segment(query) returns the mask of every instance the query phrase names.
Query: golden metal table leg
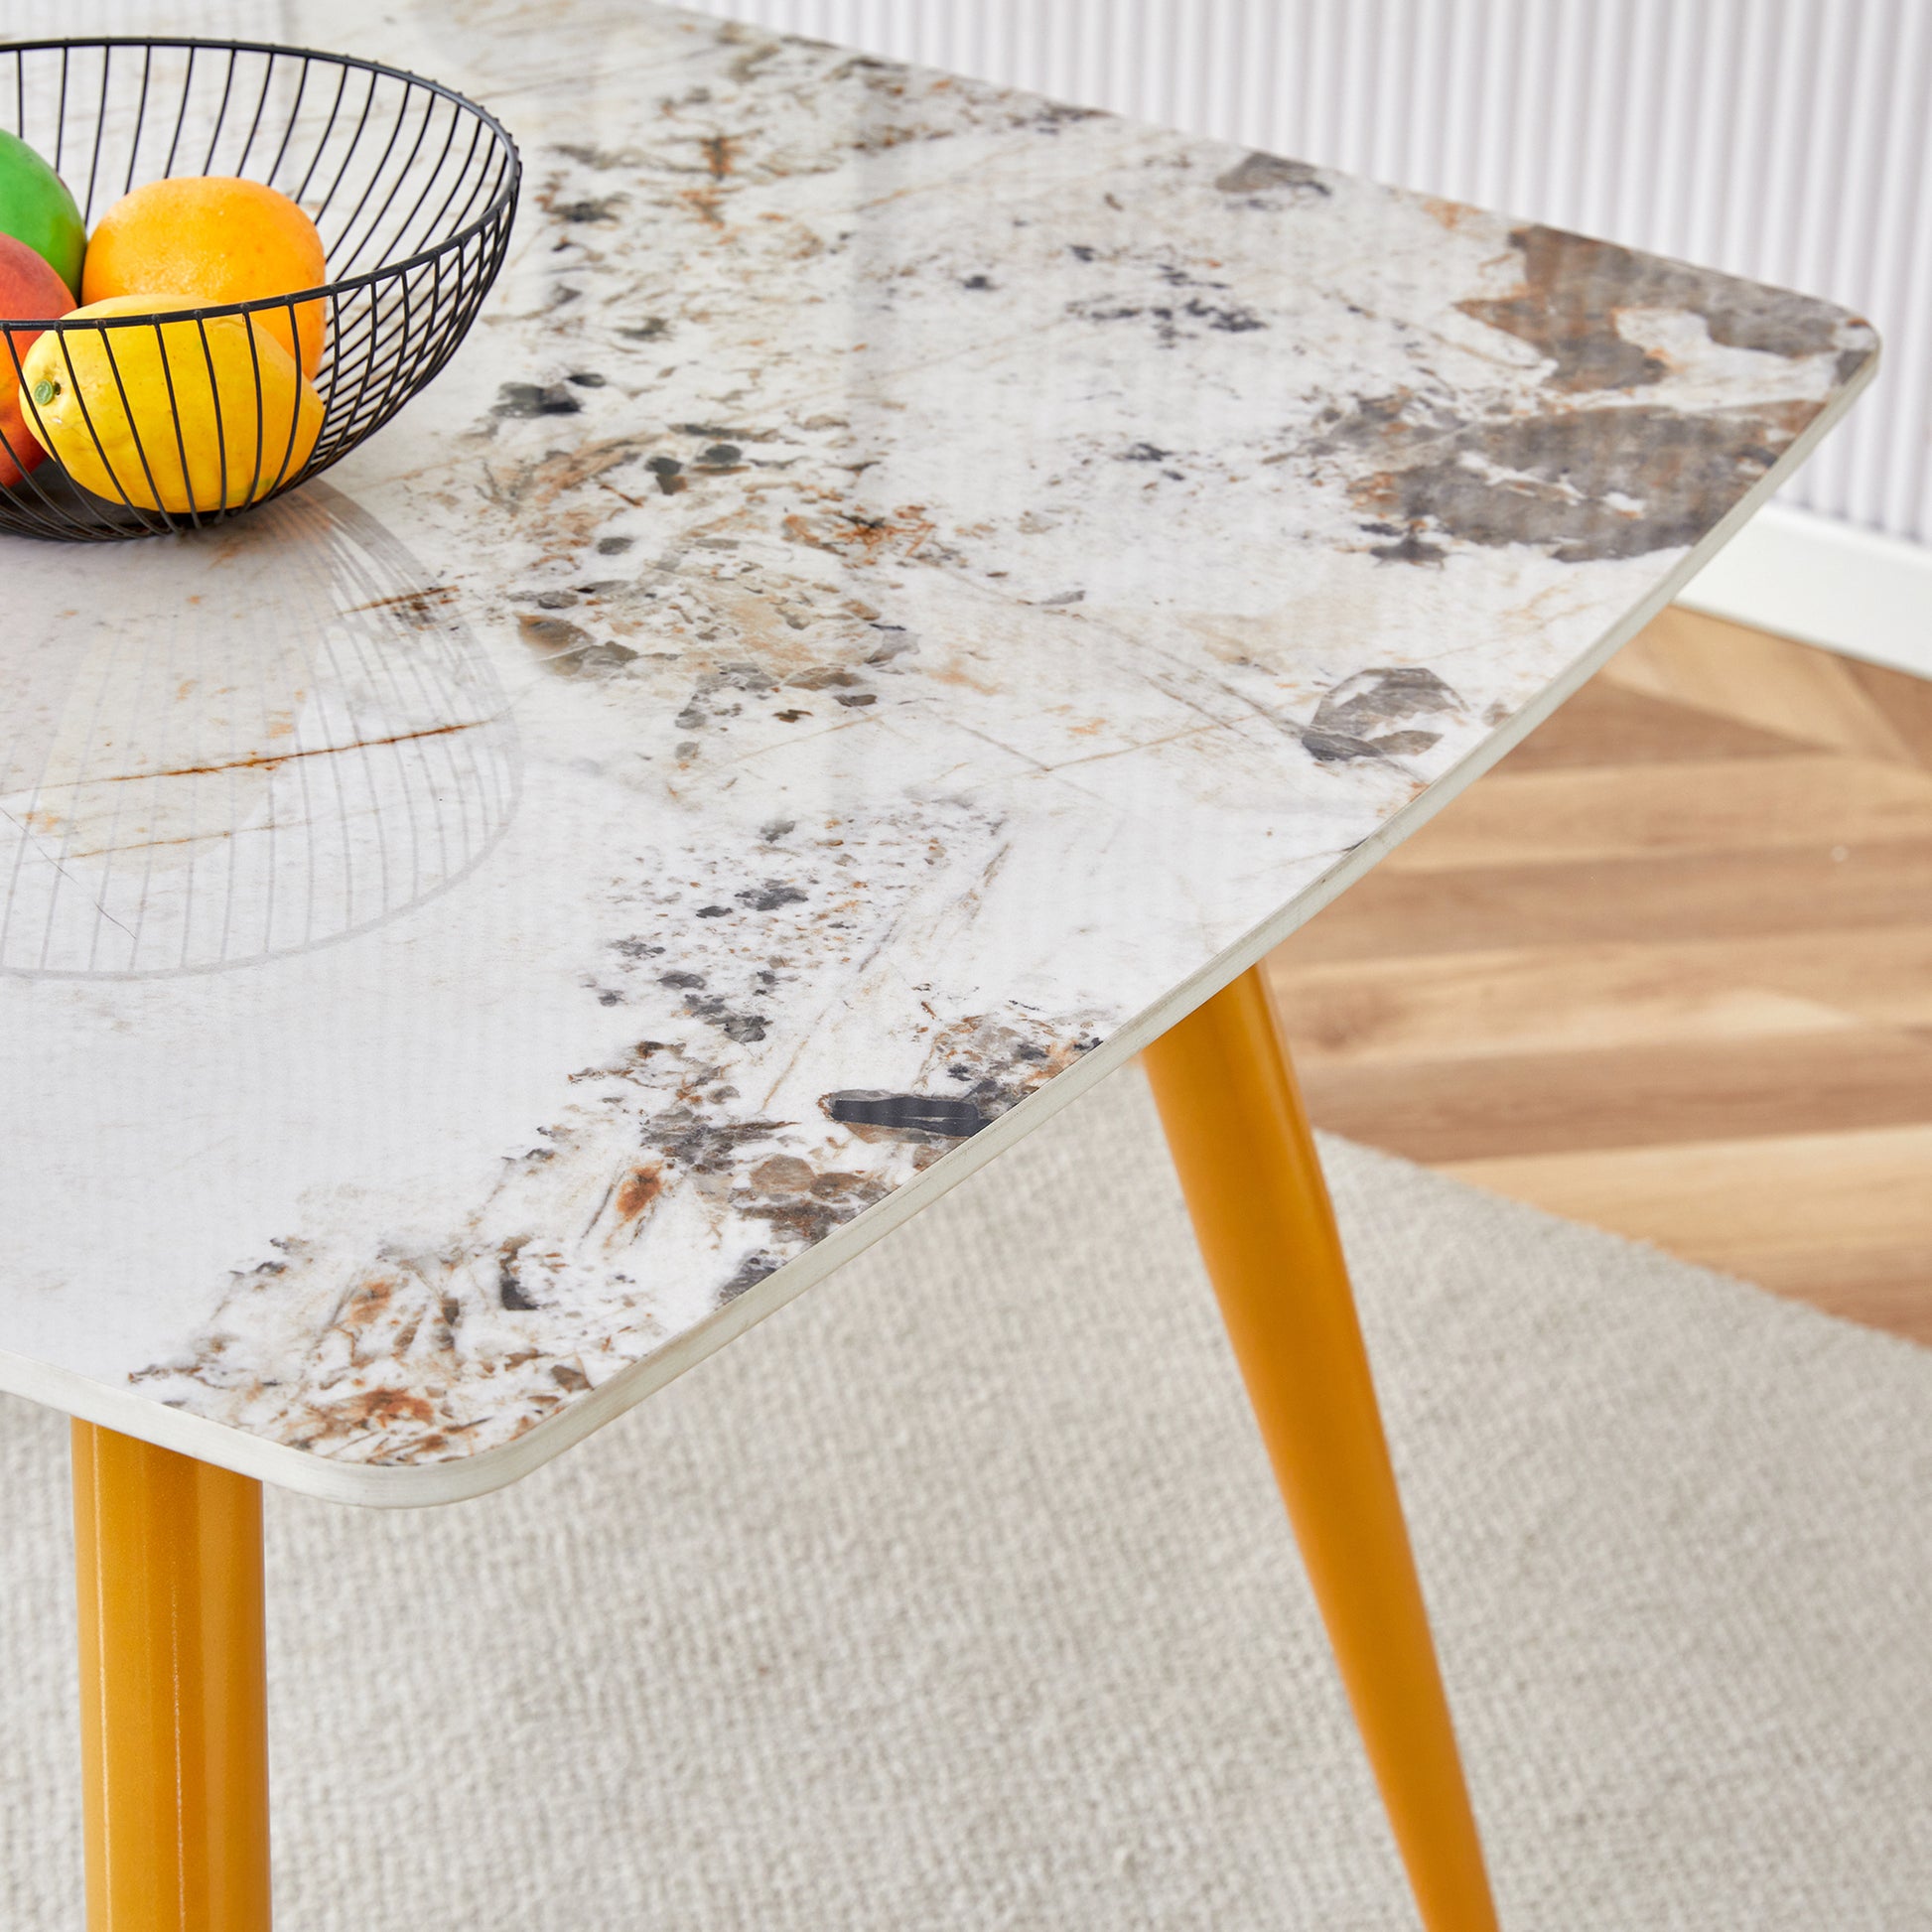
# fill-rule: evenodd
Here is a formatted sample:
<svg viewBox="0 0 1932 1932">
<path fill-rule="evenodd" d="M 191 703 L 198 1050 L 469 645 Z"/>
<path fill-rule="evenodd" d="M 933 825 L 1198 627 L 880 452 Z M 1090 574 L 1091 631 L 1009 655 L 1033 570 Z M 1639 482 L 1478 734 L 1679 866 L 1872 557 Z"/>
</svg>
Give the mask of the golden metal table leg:
<svg viewBox="0 0 1932 1932">
<path fill-rule="evenodd" d="M 270 1908 L 261 1486 L 258 1482 L 79 1421 L 71 1434 L 79 1619 L 88 1932 L 269 1932 Z"/>
<path fill-rule="evenodd" d="M 1497 1923 L 1332 1210 L 1290 1062 L 1276 1029 L 1260 969 L 1253 969 L 1171 1030 L 1144 1056 L 1199 1244 L 1428 1932 L 1494 1932 Z"/>
</svg>

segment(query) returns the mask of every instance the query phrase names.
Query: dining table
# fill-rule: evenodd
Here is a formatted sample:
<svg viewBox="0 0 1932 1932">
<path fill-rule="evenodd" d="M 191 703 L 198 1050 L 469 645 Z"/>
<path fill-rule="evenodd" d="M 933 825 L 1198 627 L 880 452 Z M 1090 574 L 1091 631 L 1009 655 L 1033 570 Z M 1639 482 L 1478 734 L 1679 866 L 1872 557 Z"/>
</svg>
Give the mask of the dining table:
<svg viewBox="0 0 1932 1932">
<path fill-rule="evenodd" d="M 447 368 L 395 421 L 314 483 L 201 532 L 108 544 L 0 543 L 0 1388 L 72 1416 L 88 1922 L 95 1932 L 266 1932 L 270 1906 L 266 1615 L 261 1485 L 378 1508 L 454 1504 L 527 1476 L 993 1163 L 1019 1173 L 1033 1128 L 1142 1054 L 1211 1281 L 1428 1932 L 1482 1932 L 1497 1922 L 1332 1212 L 1260 961 L 1518 743 L 1659 611 L 1798 467 L 1875 372 L 1871 328 L 1811 296 L 1018 90 L 631 0 L 284 0 L 275 36 L 426 73 L 486 105 L 521 148 L 523 197 L 502 277 Z M 142 0 L 141 30 L 204 32 L 207 9 Z"/>
</svg>

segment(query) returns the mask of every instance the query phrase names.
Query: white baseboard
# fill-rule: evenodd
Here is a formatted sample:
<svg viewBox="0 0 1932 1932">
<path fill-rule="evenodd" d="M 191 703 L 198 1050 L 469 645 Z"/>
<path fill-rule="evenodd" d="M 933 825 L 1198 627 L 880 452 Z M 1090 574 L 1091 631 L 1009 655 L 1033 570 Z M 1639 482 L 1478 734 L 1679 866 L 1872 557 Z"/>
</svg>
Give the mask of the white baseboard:
<svg viewBox="0 0 1932 1932">
<path fill-rule="evenodd" d="M 1932 679 L 1932 547 L 1880 535 L 1821 515 L 1773 503 L 1767 506 L 1680 593 L 1677 601 L 1685 607 Z"/>
</svg>

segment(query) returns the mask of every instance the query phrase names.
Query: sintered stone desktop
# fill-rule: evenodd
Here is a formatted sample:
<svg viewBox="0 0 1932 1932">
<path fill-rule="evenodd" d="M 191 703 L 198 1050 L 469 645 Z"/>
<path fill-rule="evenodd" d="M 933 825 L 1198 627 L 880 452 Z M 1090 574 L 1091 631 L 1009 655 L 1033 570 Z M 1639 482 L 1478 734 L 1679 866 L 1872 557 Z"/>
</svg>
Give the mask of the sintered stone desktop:
<svg viewBox="0 0 1932 1932">
<path fill-rule="evenodd" d="M 1249 963 L 1522 732 L 1654 609 L 1851 399 L 1874 354 L 1865 327 L 1822 303 L 1028 96 L 616 1 L 570 8 L 376 9 L 299 6 L 286 38 L 373 52 L 469 89 L 517 133 L 529 174 L 510 265 L 471 339 L 432 390 L 323 485 L 201 539 L 83 549 L 6 543 L 0 744 L 0 1381 L 112 1427 L 316 1493 L 404 1503 L 472 1492 L 526 1468 L 834 1265 Z"/>
</svg>

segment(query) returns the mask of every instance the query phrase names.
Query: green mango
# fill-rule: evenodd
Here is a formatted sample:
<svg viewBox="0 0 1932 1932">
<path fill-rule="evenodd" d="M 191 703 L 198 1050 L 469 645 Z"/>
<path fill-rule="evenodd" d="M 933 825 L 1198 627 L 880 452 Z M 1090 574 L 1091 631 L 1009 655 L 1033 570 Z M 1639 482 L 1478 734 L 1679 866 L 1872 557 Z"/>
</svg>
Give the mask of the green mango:
<svg viewBox="0 0 1932 1932">
<path fill-rule="evenodd" d="M 0 128 L 0 233 L 12 235 L 42 256 L 75 295 L 79 292 L 86 237 L 81 215 L 66 184 L 31 146 Z"/>
</svg>

